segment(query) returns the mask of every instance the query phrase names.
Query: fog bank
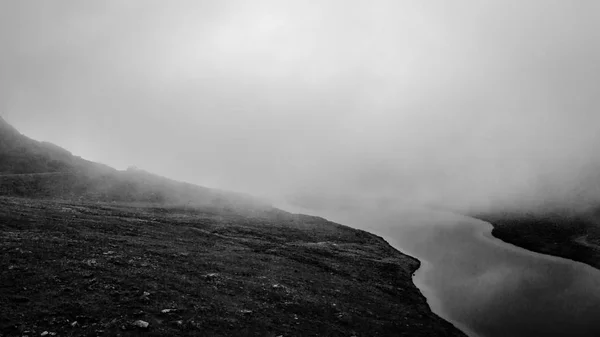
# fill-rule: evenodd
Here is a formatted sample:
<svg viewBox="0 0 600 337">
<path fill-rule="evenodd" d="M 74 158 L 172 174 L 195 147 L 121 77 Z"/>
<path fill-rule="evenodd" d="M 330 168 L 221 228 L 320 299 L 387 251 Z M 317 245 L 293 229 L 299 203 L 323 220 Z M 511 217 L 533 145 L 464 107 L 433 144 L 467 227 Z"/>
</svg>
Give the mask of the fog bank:
<svg viewBox="0 0 600 337">
<path fill-rule="evenodd" d="M 100 2 L 11 0 L 0 2 L 0 114 L 31 138 L 54 142 L 83 157 L 120 168 L 134 165 L 169 177 L 211 187 L 234 190 L 314 208 L 365 205 L 393 207 L 399 204 L 427 205 L 472 211 L 567 204 L 578 207 L 598 201 L 600 194 L 600 112 L 600 3 L 593 1 L 534 0 L 530 1 L 273 1 L 104 1 Z"/>
</svg>

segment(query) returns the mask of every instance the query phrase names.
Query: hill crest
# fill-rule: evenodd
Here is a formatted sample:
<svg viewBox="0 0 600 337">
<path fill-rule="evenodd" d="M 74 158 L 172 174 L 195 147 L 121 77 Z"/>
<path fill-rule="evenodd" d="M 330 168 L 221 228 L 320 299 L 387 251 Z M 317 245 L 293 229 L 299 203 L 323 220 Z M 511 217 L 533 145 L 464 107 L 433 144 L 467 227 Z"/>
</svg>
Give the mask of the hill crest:
<svg viewBox="0 0 600 337">
<path fill-rule="evenodd" d="M 199 206 L 226 207 L 244 210 L 272 208 L 256 198 L 240 194 L 213 189 L 177 181 L 151 173 L 135 167 L 120 171 L 106 165 L 86 160 L 55 144 L 33 140 L 22 134 L 0 116 L 0 195 L 67 199 L 81 199 L 93 201 L 120 202 L 136 202 L 175 205 L 190 207 Z"/>
</svg>

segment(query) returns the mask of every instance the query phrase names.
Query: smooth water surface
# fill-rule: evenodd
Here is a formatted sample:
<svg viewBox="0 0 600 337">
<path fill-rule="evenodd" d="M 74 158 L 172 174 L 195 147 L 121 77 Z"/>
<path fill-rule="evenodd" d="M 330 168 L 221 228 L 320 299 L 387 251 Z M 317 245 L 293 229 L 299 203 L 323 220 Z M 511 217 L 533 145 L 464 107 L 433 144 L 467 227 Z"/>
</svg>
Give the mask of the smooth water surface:
<svg viewBox="0 0 600 337">
<path fill-rule="evenodd" d="M 334 221 L 371 231 L 382 236 L 398 249 L 421 260 L 423 264 L 416 274 L 414 281 L 426 297 L 434 312 L 453 323 L 471 336 L 600 336 L 600 271 L 586 265 L 568 260 L 535 253 L 510 245 L 492 237 L 490 224 L 482 221 L 449 213 L 420 211 L 390 214 L 372 214 L 356 212 L 352 214 L 323 214 Z"/>
</svg>

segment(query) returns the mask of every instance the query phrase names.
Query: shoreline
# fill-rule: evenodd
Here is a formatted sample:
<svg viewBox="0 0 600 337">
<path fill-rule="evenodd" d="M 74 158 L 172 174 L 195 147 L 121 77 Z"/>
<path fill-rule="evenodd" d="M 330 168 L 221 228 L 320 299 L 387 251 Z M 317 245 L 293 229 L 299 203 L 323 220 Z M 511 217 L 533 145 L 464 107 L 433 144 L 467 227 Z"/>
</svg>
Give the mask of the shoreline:
<svg viewBox="0 0 600 337">
<path fill-rule="evenodd" d="M 496 228 L 497 225 L 490 223 L 494 228 L 490 233 L 490 235 L 506 244 L 531 252 L 539 254 L 543 256 L 548 257 L 564 260 L 568 260 L 569 262 L 582 264 L 589 267 L 599 270 L 600 269 L 592 264 L 575 258 L 575 257 L 564 254 L 556 253 L 549 252 L 540 247 L 536 247 L 535 244 L 527 245 L 521 245 L 512 241 L 509 239 L 504 237 L 500 234 L 498 234 L 498 230 Z"/>
<path fill-rule="evenodd" d="M 427 273 L 427 271 L 433 267 L 429 262 L 421 260 L 414 256 L 415 254 L 401 250 L 400 244 L 388 235 L 385 235 L 371 231 L 369 233 L 380 237 L 385 241 L 393 248 L 397 251 L 416 260 L 418 262 L 418 266 L 412 272 L 411 280 L 414 287 L 416 287 L 421 295 L 424 299 L 431 312 L 437 316 L 453 325 L 457 329 L 464 333 L 466 336 L 473 337 L 478 337 L 478 335 L 462 324 L 449 318 L 441 306 L 441 303 L 435 299 L 434 291 L 418 281 L 420 274 Z"/>
<path fill-rule="evenodd" d="M 415 256 L 416 254 L 409 252 L 402 248 L 400 244 L 391 236 L 378 231 L 373 228 L 363 229 L 353 225 L 345 225 L 357 230 L 365 231 L 370 234 L 380 238 L 395 251 L 400 254 L 408 257 L 414 260 L 417 264 L 413 270 L 411 270 L 411 280 L 412 286 L 416 288 L 431 313 L 446 322 L 450 324 L 456 329 L 466 336 L 471 337 L 478 337 L 480 336 L 463 324 L 448 317 L 441 306 L 441 304 L 436 302 L 435 295 L 432 290 L 421 284 L 418 280 L 420 274 L 425 273 L 433 266 L 428 262 L 420 259 Z M 309 213 L 311 212 L 308 210 L 301 210 Z M 328 217 L 323 216 L 323 218 L 328 219 Z"/>
<path fill-rule="evenodd" d="M 232 212 L 196 209 L 135 207 L 131 205 L 7 197 L 0 198 L 0 250 L 4 253 L 0 271 L 0 282 L 5 286 L 0 298 L 6 305 L 0 308 L 0 333 L 5 335 L 38 334 L 47 331 L 67 336 L 94 334 L 131 335 L 142 333 L 165 336 L 194 335 L 264 335 L 268 336 L 355 335 L 465 336 L 462 331 L 433 312 L 411 276 L 421 265 L 419 260 L 396 249 L 382 237 L 372 233 L 311 216 L 277 212 L 249 217 Z M 141 327 L 135 323 L 139 320 L 149 323 L 149 327 Z"/>
<path fill-rule="evenodd" d="M 396 253 L 408 257 L 416 263 L 415 267 L 410 269 L 410 283 L 417 291 L 430 312 L 435 316 L 452 326 L 461 333 L 466 336 L 473 337 L 479 336 L 460 323 L 449 319 L 440 314 L 444 310 L 437 310 L 430 304 L 434 300 L 428 298 L 425 291 L 417 284 L 415 277 L 426 268 L 430 267 L 427 261 L 422 261 L 409 252 L 406 252 L 397 241 L 390 236 L 379 231 L 374 228 L 366 228 L 363 226 L 359 226 L 351 221 L 344 221 L 344 219 L 339 219 L 332 214 L 319 214 L 313 210 L 291 205 L 286 203 L 275 203 L 274 207 L 284 210 L 293 214 L 308 214 L 312 216 L 317 216 L 327 220 L 347 226 L 355 230 L 366 232 L 380 239 Z M 347 217 L 348 213 L 342 213 Z"/>
<path fill-rule="evenodd" d="M 498 237 L 493 234 L 494 224 L 487 221 L 476 218 L 473 219 L 484 222 L 492 228 L 488 231 L 482 231 L 481 234 L 485 239 L 490 241 L 493 244 L 517 252 L 524 254 L 534 254 L 536 258 L 539 258 L 556 262 L 566 264 L 570 264 L 575 263 L 584 267 L 597 269 L 590 265 L 581 261 L 576 260 L 571 258 L 542 252 L 531 249 L 521 246 L 509 241 L 503 240 L 502 238 Z"/>
<path fill-rule="evenodd" d="M 600 251 L 594 243 L 583 244 L 581 238 L 591 236 L 598 241 L 598 236 L 590 230 L 594 224 L 588 221 L 575 222 L 576 226 L 581 226 L 574 229 L 574 220 L 535 218 L 522 219 L 485 217 L 473 217 L 479 220 L 489 223 L 492 227 L 491 236 L 507 244 L 532 252 L 547 256 L 563 259 L 582 264 L 600 271 Z"/>
<path fill-rule="evenodd" d="M 425 298 L 430 310 L 436 315 L 453 325 L 467 336 L 470 337 L 481 337 L 465 325 L 449 317 L 448 316 L 443 307 L 441 302 L 437 300 L 436 295 L 433 290 L 417 280 L 434 267 L 431 264 L 423 260 L 420 267 L 414 272 L 413 283 L 419 290 Z"/>
</svg>

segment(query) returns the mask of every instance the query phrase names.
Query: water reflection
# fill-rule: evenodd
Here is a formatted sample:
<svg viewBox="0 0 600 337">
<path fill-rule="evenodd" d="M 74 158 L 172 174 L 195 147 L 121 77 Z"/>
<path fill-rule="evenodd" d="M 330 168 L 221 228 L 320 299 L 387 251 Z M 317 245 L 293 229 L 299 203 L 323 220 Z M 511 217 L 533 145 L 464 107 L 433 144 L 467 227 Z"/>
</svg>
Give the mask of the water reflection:
<svg viewBox="0 0 600 337">
<path fill-rule="evenodd" d="M 418 274 L 415 280 L 440 313 L 451 320 L 460 323 L 481 336 L 600 336 L 600 271 L 582 264 L 530 252 L 504 243 L 490 236 L 491 224 L 460 216 L 448 215 L 446 219 L 435 218 L 425 223 L 418 221 L 395 228 L 387 226 L 386 235 L 394 238 L 403 250 L 428 263 L 428 267 Z"/>
<path fill-rule="evenodd" d="M 446 213 L 420 210 L 390 214 L 355 212 L 321 214 L 332 220 L 374 232 L 385 237 L 389 242 L 404 252 L 416 257 L 423 262 L 423 267 L 416 273 L 415 282 L 427 298 L 434 311 L 474 336 L 600 336 L 600 271 L 585 265 L 567 260 L 534 253 L 502 242 L 492 237 L 490 224 L 467 217 Z"/>
</svg>

